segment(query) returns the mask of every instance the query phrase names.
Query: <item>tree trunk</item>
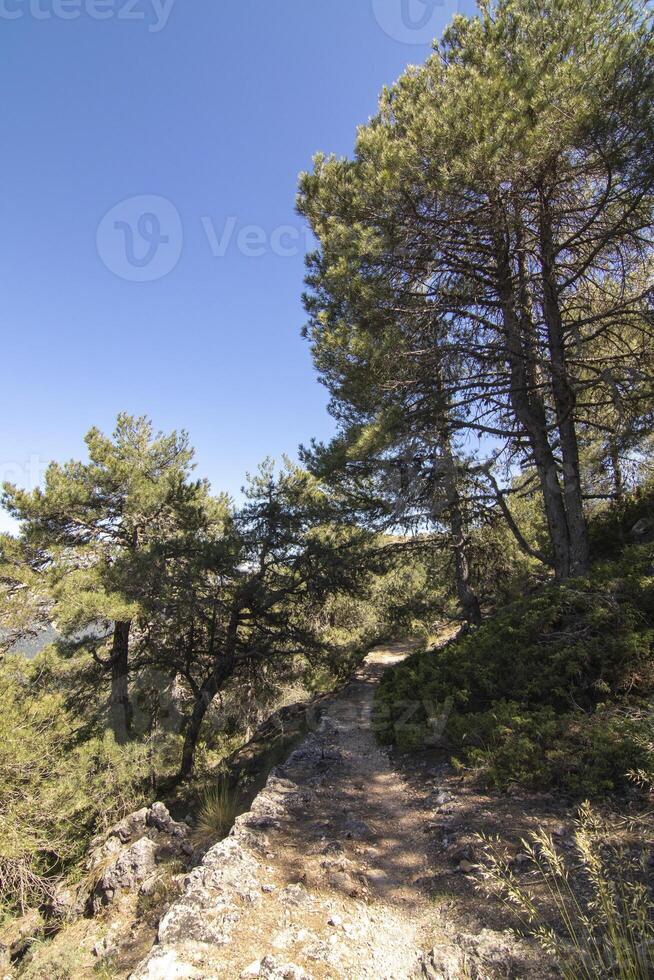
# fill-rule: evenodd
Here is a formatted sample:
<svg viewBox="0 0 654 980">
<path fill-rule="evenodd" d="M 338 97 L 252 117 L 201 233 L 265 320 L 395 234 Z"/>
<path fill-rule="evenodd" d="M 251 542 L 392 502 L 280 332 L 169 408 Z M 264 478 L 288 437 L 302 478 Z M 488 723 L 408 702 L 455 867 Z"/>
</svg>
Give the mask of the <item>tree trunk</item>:
<svg viewBox="0 0 654 980">
<path fill-rule="evenodd" d="M 185 779 L 192 775 L 197 744 L 206 713 L 218 690 L 217 685 L 212 695 L 208 686 L 204 685 L 195 703 L 185 733 L 182 755 L 182 760 L 179 773 L 180 779 Z"/>
<path fill-rule="evenodd" d="M 563 323 L 560 308 L 556 276 L 554 243 L 549 205 L 545 192 L 541 192 L 540 213 L 540 242 L 543 295 L 543 311 L 548 333 L 548 342 L 552 372 L 552 387 L 563 462 L 563 481 L 570 545 L 570 577 L 585 575 L 589 570 L 590 558 L 588 534 L 583 505 L 578 442 L 574 415 L 576 404 L 576 397 L 567 368 Z"/>
<path fill-rule="evenodd" d="M 458 598 L 466 621 L 469 625 L 480 625 L 482 621 L 482 613 L 478 598 L 470 583 L 470 569 L 465 546 L 458 543 L 455 536 L 453 546 L 455 561 L 455 573 Z"/>
<path fill-rule="evenodd" d="M 497 244 L 497 263 L 498 291 L 501 301 L 506 340 L 506 354 L 511 380 L 510 398 L 513 409 L 527 437 L 539 479 L 553 552 L 553 563 L 557 580 L 569 578 L 570 570 L 570 543 L 566 510 L 559 480 L 558 466 L 549 441 L 545 408 L 536 383 L 536 369 L 529 332 L 533 330 L 527 310 L 523 308 L 521 319 L 517 317 L 513 282 L 506 243 L 498 233 Z"/>
<path fill-rule="evenodd" d="M 611 463 L 613 475 L 614 494 L 615 502 L 619 505 L 623 505 L 625 498 L 625 489 L 624 478 L 620 456 L 620 452 L 617 437 L 613 434 L 609 436 Z"/>
<path fill-rule="evenodd" d="M 189 778 L 193 771 L 196 748 L 206 714 L 211 704 L 225 682 L 233 671 L 233 659 L 230 663 L 224 662 L 207 678 L 197 694 L 192 712 L 186 727 L 179 775 L 181 779 Z"/>
<path fill-rule="evenodd" d="M 457 594 L 465 619 L 471 625 L 479 625 L 482 621 L 482 614 L 478 598 L 471 585 L 466 532 L 457 477 L 457 465 L 451 449 L 450 438 L 447 433 L 442 433 L 441 438 L 444 466 L 444 480 L 450 524 L 452 547 L 455 563 L 455 578 Z"/>
<path fill-rule="evenodd" d="M 212 671 L 197 691 L 193 711 L 186 727 L 179 776 L 180 780 L 188 778 L 193 772 L 195 753 L 203 722 L 210 705 L 228 678 L 233 674 L 236 664 L 236 646 L 241 613 L 241 606 L 237 604 L 232 612 L 224 646 L 217 654 Z"/>
<path fill-rule="evenodd" d="M 115 622 L 111 659 L 110 723 L 117 744 L 125 744 L 131 736 L 132 716 L 132 710 L 129 697 L 128 680 L 130 622 Z"/>
</svg>

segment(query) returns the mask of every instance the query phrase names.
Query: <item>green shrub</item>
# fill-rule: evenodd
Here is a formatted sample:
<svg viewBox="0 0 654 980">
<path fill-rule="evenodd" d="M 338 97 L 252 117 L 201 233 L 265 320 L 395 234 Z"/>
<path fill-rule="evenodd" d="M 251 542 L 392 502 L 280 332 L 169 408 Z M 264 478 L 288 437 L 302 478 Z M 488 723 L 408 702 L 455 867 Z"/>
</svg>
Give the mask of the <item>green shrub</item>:
<svg viewBox="0 0 654 980">
<path fill-rule="evenodd" d="M 452 735 L 464 749 L 468 765 L 484 772 L 487 783 L 502 788 L 512 781 L 533 789 L 554 788 L 576 796 L 602 796 L 626 785 L 626 775 L 633 766 L 648 768 L 653 757 L 642 747 L 641 735 L 652 725 L 648 714 L 632 712 L 630 718 L 615 706 L 601 706 L 591 714 L 577 711 L 558 714 L 551 708 L 523 711 L 516 703 L 498 702 L 494 709 L 484 715 L 458 716 L 452 720 Z M 467 737 L 471 720 L 478 726 L 475 739 Z"/>
<path fill-rule="evenodd" d="M 18 656 L 1 665 L 0 676 L 0 919 L 48 902 L 60 877 L 77 873 L 91 838 L 148 800 L 152 749 L 143 742 L 118 747 L 110 734 L 79 740 L 80 719 L 68 710 L 63 694 L 43 688 L 40 659 L 31 663 Z"/>
<path fill-rule="evenodd" d="M 589 522 L 589 534 L 592 553 L 595 559 L 614 559 L 630 542 L 632 529 L 641 520 L 649 521 L 654 527 L 654 485 L 647 483 L 639 487 L 620 504 L 614 504 L 597 511 Z"/>
<path fill-rule="evenodd" d="M 534 787 L 558 787 L 572 793 L 600 795 L 625 785 L 627 771 L 647 767 L 650 760 L 645 737 L 651 726 L 647 698 L 654 689 L 651 651 L 654 634 L 654 578 L 649 546 L 628 548 L 620 562 L 596 566 L 590 578 L 547 588 L 508 607 L 488 623 L 442 649 L 420 653 L 383 676 L 376 698 L 375 727 L 378 739 L 410 751 L 437 742 L 440 733 L 460 764 L 482 770 L 490 782 L 501 787 L 515 781 Z"/>
</svg>

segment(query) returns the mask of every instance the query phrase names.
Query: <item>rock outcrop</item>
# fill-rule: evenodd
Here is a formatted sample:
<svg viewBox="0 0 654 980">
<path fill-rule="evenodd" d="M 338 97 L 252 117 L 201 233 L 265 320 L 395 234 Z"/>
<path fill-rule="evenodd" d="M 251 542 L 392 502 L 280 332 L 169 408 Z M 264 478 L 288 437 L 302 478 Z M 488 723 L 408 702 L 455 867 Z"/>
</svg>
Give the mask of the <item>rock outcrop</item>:
<svg viewBox="0 0 654 980">
<path fill-rule="evenodd" d="M 163 803 L 156 803 L 126 816 L 92 845 L 87 866 L 87 880 L 91 885 L 88 893 L 80 897 L 95 915 L 102 908 L 119 900 L 121 896 L 142 889 L 145 893 L 156 878 L 158 865 L 164 861 L 179 857 L 187 860 L 193 854 L 193 848 L 189 841 L 189 829 L 187 825 L 174 820 Z"/>
</svg>

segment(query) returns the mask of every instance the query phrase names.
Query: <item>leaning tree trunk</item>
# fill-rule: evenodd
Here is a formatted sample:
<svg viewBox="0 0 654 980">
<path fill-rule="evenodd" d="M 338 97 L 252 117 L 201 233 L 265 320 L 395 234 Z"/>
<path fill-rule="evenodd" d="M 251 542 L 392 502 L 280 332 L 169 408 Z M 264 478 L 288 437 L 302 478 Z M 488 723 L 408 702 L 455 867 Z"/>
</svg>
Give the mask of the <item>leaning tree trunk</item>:
<svg viewBox="0 0 654 980">
<path fill-rule="evenodd" d="M 125 744 L 131 736 L 132 718 L 132 709 L 129 696 L 128 682 L 130 622 L 116 622 L 114 626 L 114 633 L 110 663 L 111 671 L 110 722 L 116 742 L 120 744 Z"/>
<path fill-rule="evenodd" d="M 217 684 L 211 693 L 212 684 L 203 686 L 195 702 L 191 716 L 186 727 L 182 753 L 182 760 L 179 775 L 180 779 L 187 779 L 193 771 L 196 749 L 203 723 L 209 707 L 218 691 Z"/>
<path fill-rule="evenodd" d="M 225 682 L 233 671 L 233 658 L 228 662 L 224 662 L 217 667 L 197 691 L 193 708 L 185 730 L 181 764 L 179 774 L 180 779 L 187 779 L 193 772 L 196 750 L 204 721 L 209 708 Z"/>
<path fill-rule="evenodd" d="M 231 614 L 225 645 L 214 654 L 214 667 L 201 686 L 195 689 L 195 701 L 191 715 L 186 726 L 179 775 L 180 780 L 188 778 L 193 772 L 196 749 L 204 720 L 208 710 L 214 699 L 224 684 L 232 675 L 236 667 L 236 646 L 241 613 L 241 607 L 237 604 Z"/>
</svg>

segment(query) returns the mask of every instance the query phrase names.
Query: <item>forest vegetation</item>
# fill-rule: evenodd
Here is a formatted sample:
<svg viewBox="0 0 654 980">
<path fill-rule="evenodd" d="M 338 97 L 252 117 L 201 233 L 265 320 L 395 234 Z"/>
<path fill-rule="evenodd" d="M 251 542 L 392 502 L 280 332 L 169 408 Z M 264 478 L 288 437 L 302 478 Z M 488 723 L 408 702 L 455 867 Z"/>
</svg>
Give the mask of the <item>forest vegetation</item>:
<svg viewBox="0 0 654 980">
<path fill-rule="evenodd" d="M 43 485 L 32 492 L 5 484 L 2 502 L 21 530 L 0 539 L 0 915 L 9 921 L 35 908 L 55 919 L 61 883 L 79 881 L 88 844 L 101 830 L 155 797 L 196 792 L 278 707 L 339 687 L 373 644 L 384 638 L 414 638 L 418 652 L 384 676 L 376 697 L 375 726 L 379 740 L 409 753 L 438 748 L 465 775 L 503 792 L 518 786 L 609 806 L 647 806 L 654 779 L 654 475 L 651 450 L 654 413 L 654 45 L 651 7 L 635 0 L 494 0 L 470 17 L 456 15 L 426 63 L 411 67 L 381 94 L 378 113 L 359 129 L 351 158 L 320 154 L 300 180 L 298 204 L 318 243 L 307 259 L 305 333 L 336 424 L 333 441 L 301 447 L 300 462 L 264 463 L 236 502 L 197 476 L 187 433 L 159 434 L 148 419 L 120 414 L 113 434 L 87 433 L 87 459 L 50 464 Z M 20 645 L 52 623 L 59 639 L 29 660 Z M 437 640 L 446 627 L 457 636 L 445 645 Z"/>
</svg>

